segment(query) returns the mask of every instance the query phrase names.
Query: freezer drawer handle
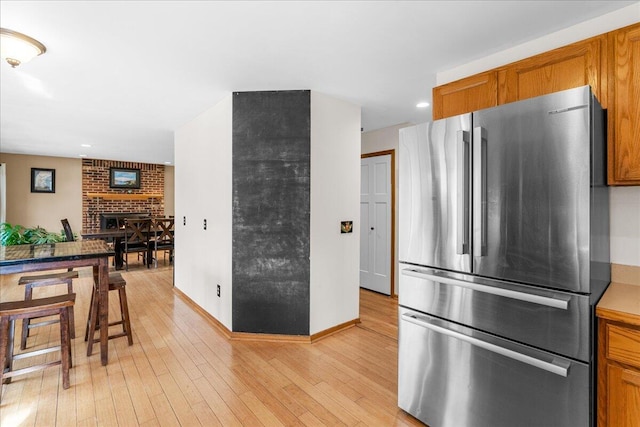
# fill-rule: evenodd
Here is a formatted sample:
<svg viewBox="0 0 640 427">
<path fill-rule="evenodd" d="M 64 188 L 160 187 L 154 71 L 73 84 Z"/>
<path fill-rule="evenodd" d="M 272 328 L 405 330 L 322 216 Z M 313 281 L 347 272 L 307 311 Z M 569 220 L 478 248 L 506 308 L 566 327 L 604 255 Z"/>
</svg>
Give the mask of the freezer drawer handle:
<svg viewBox="0 0 640 427">
<path fill-rule="evenodd" d="M 445 277 L 409 269 L 403 269 L 402 274 L 428 280 L 450 285 L 458 286 L 477 291 L 527 302 L 564 310 L 568 310 L 569 299 L 563 299 L 543 296 L 526 293 L 473 283 L 462 280 Z"/>
<path fill-rule="evenodd" d="M 473 345 L 535 367 L 563 377 L 567 377 L 570 363 L 556 358 L 553 362 L 547 362 L 491 343 L 442 327 L 433 324 L 421 319 L 416 314 L 404 313 L 401 319 L 414 324 L 432 330 L 435 332 L 455 338 Z"/>
</svg>

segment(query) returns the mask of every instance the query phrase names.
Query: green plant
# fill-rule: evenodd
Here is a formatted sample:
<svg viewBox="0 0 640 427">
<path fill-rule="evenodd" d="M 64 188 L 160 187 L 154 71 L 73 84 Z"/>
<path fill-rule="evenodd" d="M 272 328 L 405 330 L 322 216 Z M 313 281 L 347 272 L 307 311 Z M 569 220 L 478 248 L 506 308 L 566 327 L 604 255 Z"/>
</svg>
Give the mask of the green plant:
<svg viewBox="0 0 640 427">
<path fill-rule="evenodd" d="M 32 228 L 28 228 L 18 224 L 14 225 L 6 222 L 1 224 L 0 225 L 0 244 L 3 246 L 7 246 L 25 244 L 40 244 L 61 242 L 66 240 L 65 236 L 63 232 L 57 233 L 49 232 L 45 229 L 39 226 Z"/>
</svg>

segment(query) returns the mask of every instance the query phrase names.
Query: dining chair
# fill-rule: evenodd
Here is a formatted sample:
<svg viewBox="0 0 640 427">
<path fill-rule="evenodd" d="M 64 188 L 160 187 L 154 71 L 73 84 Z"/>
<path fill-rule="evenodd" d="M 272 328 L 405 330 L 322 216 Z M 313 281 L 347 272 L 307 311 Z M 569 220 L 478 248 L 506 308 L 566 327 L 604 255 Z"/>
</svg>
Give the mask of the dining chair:
<svg viewBox="0 0 640 427">
<path fill-rule="evenodd" d="M 129 264 L 128 259 L 128 253 L 135 253 L 142 254 L 144 262 L 149 266 L 150 262 L 149 255 L 149 244 L 151 220 L 150 218 L 125 218 L 124 221 L 124 237 L 123 235 L 124 246 L 122 250 L 126 271 L 128 271 Z"/>
<path fill-rule="evenodd" d="M 0 370 L 1 384 L 10 383 L 13 376 L 20 375 L 58 365 L 62 367 L 63 388 L 67 390 L 70 386 L 69 375 L 69 368 L 72 367 L 70 312 L 75 302 L 75 292 L 51 297 L 20 301 L 10 301 L 0 303 L 0 362 L 3 369 Z M 31 318 L 57 316 L 60 324 L 60 345 L 14 354 L 14 348 L 15 321 L 19 319 L 26 320 Z M 13 361 L 36 357 L 34 364 L 26 367 L 26 363 L 20 362 L 20 368 L 14 370 Z M 60 350 L 60 359 L 51 362 L 48 357 L 44 359 L 41 355 Z M 0 385 L 0 400 L 2 390 Z"/>
<path fill-rule="evenodd" d="M 66 239 L 66 241 L 75 241 L 75 237 L 73 233 L 69 222 L 67 218 L 65 218 L 61 220 L 61 222 Z"/>
<path fill-rule="evenodd" d="M 165 256 L 168 251 L 169 255 L 169 261 L 171 264 L 173 260 L 174 244 L 174 231 L 175 219 L 171 217 L 166 218 L 154 218 L 152 221 L 152 228 L 153 230 L 152 237 L 149 242 L 150 249 L 153 251 L 153 259 L 156 268 L 158 265 L 158 252 L 162 251 Z"/>
</svg>

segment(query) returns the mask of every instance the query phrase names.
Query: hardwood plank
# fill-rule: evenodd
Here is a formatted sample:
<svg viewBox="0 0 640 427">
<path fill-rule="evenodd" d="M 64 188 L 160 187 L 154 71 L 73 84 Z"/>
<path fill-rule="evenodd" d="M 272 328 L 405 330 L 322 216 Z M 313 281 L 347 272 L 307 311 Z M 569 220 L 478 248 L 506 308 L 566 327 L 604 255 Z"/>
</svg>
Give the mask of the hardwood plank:
<svg viewBox="0 0 640 427">
<path fill-rule="evenodd" d="M 207 403 L 203 401 L 193 406 L 192 408 L 201 425 L 204 426 L 225 426 L 218 419 Z"/>
<path fill-rule="evenodd" d="M 152 405 L 156 414 L 156 420 L 159 426 L 164 426 L 169 427 L 180 426 L 178 419 L 171 406 L 167 398 L 164 394 L 157 394 L 150 398 Z"/>
<path fill-rule="evenodd" d="M 260 425 L 267 426 L 284 426 L 273 413 L 269 411 L 261 401 L 251 392 L 248 392 L 241 395 L 240 397 L 250 410 L 255 414 L 256 418 L 260 421 Z"/>
<path fill-rule="evenodd" d="M 113 403 L 112 397 L 109 395 L 108 397 L 100 400 L 97 400 L 95 404 L 96 408 L 96 414 L 97 424 L 101 426 L 118 426 L 117 416 L 115 411 L 115 407 Z M 100 363 L 99 359 L 97 363 Z"/>
<path fill-rule="evenodd" d="M 120 358 L 120 363 L 122 367 L 128 393 L 135 411 L 137 421 L 141 424 L 154 419 L 155 415 L 150 399 L 145 391 L 144 380 L 139 373 L 134 362 L 133 357 L 129 356 Z"/>
<path fill-rule="evenodd" d="M 305 394 L 299 393 L 295 395 L 297 401 L 305 407 L 309 411 L 324 422 L 328 422 L 330 426 L 338 422 L 342 425 L 352 425 L 356 422 L 351 415 L 340 406 L 336 404 L 335 399 L 330 394 L 323 393 L 312 384 L 307 382 L 287 366 L 276 359 L 270 362 L 275 366 L 292 380 L 296 387 L 288 387 L 287 390 L 291 393 L 295 393 L 298 388 Z M 326 408 L 331 408 L 331 411 L 326 411 Z M 308 399 L 304 394 L 309 395 Z"/>
<path fill-rule="evenodd" d="M 95 400 L 91 375 L 91 368 L 89 363 L 85 359 L 84 363 L 79 363 L 79 358 L 75 357 L 78 353 L 78 346 L 75 345 L 76 351 L 72 354 L 74 362 L 74 366 L 70 370 L 70 375 L 72 371 L 75 376 L 73 380 L 70 378 L 71 387 L 75 391 L 77 408 L 76 412 L 78 423 L 84 423 L 87 419 L 95 420 L 96 415 Z M 76 338 L 76 345 L 79 341 Z"/>
<path fill-rule="evenodd" d="M 242 425 L 238 419 L 207 380 L 203 376 L 193 382 L 203 396 L 205 396 L 207 405 L 211 410 L 222 425 L 226 427 L 233 427 Z"/>
<path fill-rule="evenodd" d="M 118 425 L 126 425 L 137 422 L 136 414 L 133 403 L 126 385 L 112 390 L 114 408 L 118 422 Z"/>
<path fill-rule="evenodd" d="M 164 393 L 176 416 L 180 424 L 185 426 L 198 425 L 199 423 L 188 402 L 175 380 L 170 374 L 166 374 L 159 377 L 158 379 L 165 393 Z"/>
</svg>

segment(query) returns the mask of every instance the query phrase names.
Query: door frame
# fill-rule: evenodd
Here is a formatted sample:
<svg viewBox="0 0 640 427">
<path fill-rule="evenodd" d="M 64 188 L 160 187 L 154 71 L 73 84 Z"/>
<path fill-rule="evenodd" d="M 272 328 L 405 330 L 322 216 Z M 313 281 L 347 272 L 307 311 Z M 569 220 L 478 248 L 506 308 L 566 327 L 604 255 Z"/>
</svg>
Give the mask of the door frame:
<svg viewBox="0 0 640 427">
<path fill-rule="evenodd" d="M 395 180 L 396 182 L 395 149 L 390 149 L 376 152 L 361 154 L 361 159 L 389 155 L 391 156 L 390 166 L 391 166 L 391 225 L 391 237 L 390 242 L 391 246 L 390 251 L 390 297 L 397 298 L 395 291 L 395 263 L 396 233 L 396 229 L 395 225 L 396 221 L 396 187 Z"/>
</svg>

